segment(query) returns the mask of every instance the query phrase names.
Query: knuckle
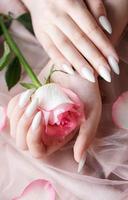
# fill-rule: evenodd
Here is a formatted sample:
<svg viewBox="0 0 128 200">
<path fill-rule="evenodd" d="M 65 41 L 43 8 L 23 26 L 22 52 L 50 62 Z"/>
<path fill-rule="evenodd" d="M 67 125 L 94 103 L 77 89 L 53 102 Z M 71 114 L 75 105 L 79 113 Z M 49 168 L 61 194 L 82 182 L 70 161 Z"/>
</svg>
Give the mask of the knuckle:
<svg viewBox="0 0 128 200">
<path fill-rule="evenodd" d="M 99 13 L 103 12 L 104 10 L 104 6 L 102 2 L 103 1 L 99 1 L 97 4 L 97 9 Z"/>
<path fill-rule="evenodd" d="M 51 17 L 50 15 L 51 19 L 56 20 L 60 19 L 61 15 L 60 12 L 57 11 L 55 12 L 56 11 L 52 12 Z"/>
<path fill-rule="evenodd" d="M 94 23 L 96 24 L 91 25 L 93 24 L 91 24 L 87 26 L 91 28 L 88 28 L 88 32 L 87 30 L 88 33 L 86 34 L 91 35 L 95 33 L 95 32 L 99 31 L 99 27 L 98 24 Z"/>
<path fill-rule="evenodd" d="M 45 21 L 47 19 L 51 20 L 54 19 L 54 20 L 58 18 L 60 15 L 60 13 L 58 9 L 54 6 L 50 7 L 49 8 L 44 10 L 44 15 Z"/>
<path fill-rule="evenodd" d="M 85 34 L 81 32 L 75 32 L 73 37 L 75 42 L 79 43 L 84 41 L 82 40 L 85 40 Z"/>
<path fill-rule="evenodd" d="M 100 55 L 96 57 L 95 61 L 97 68 L 100 68 L 98 67 L 102 65 L 106 65 L 105 62 L 105 61 L 102 55 Z"/>
<path fill-rule="evenodd" d="M 105 40 L 104 38 L 104 41 L 102 45 L 102 48 L 106 53 L 108 49 L 110 50 L 111 49 L 111 45 L 107 37 Z"/>
<path fill-rule="evenodd" d="M 74 0 L 63 0 L 63 3 L 69 5 L 73 5 L 74 4 Z"/>
<path fill-rule="evenodd" d="M 78 1 L 74 0 L 63 0 L 63 2 L 61 2 L 61 6 L 63 9 L 67 11 L 68 9 L 68 11 L 73 8 L 76 8 L 78 4 Z"/>
<path fill-rule="evenodd" d="M 67 37 L 63 36 L 60 38 L 59 45 L 65 46 L 68 45 L 69 41 Z"/>
</svg>

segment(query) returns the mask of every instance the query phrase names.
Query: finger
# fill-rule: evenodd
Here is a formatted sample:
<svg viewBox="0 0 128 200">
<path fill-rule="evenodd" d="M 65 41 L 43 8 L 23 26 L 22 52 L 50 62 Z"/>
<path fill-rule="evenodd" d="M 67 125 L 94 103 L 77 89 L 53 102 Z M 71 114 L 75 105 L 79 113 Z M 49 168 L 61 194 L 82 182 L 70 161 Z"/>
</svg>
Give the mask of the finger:
<svg viewBox="0 0 128 200">
<path fill-rule="evenodd" d="M 99 22 L 100 24 L 104 30 L 105 30 L 110 34 L 112 34 L 112 27 L 107 17 L 106 9 L 105 8 L 104 4 L 102 0 L 97 0 L 93 2 L 88 0 L 86 0 L 87 6 L 88 4 L 89 9 L 93 15 L 97 20 L 98 24 Z"/>
<path fill-rule="evenodd" d="M 86 0 L 86 3 L 89 9 L 95 18 L 97 19 L 101 16 L 107 16 L 106 9 L 104 5 L 103 0 L 96 0 L 94 1 Z"/>
<path fill-rule="evenodd" d="M 95 82 L 94 72 L 90 65 L 89 64 L 83 57 L 76 49 L 66 36 L 56 27 L 51 25 L 47 30 L 48 33 L 50 37 L 56 46 L 60 51 L 63 55 L 72 65 L 82 77 L 92 82 Z"/>
<path fill-rule="evenodd" d="M 40 158 L 45 155 L 45 146 L 43 144 L 42 138 L 42 134 L 44 127 L 43 123 L 42 114 L 40 110 L 34 117 L 30 128 L 29 128 L 27 136 L 27 143 L 29 150 L 33 157 L 38 158 Z"/>
<path fill-rule="evenodd" d="M 79 26 L 81 29 L 89 38 L 102 53 L 108 60 L 109 61 L 112 68 L 116 68 L 114 67 L 117 66 L 119 60 L 116 52 L 110 41 L 97 23 L 96 21 L 90 12 L 87 8 L 85 4 L 80 1 L 80 2 L 75 0 L 74 6 L 73 4 L 71 8 L 71 5 L 66 7 L 66 13 L 67 11 L 72 18 Z M 109 59 L 110 55 L 113 59 L 113 62 L 110 62 Z"/>
<path fill-rule="evenodd" d="M 60 29 L 71 41 L 74 45 L 82 54 L 94 68 L 106 81 L 110 82 L 111 80 L 110 72 L 110 68 L 107 62 L 104 57 L 91 41 L 89 39 L 79 28 L 73 21 L 69 16 L 66 16 L 62 17 L 57 20 L 56 19 L 56 24 Z"/>
<path fill-rule="evenodd" d="M 27 90 L 27 91 L 22 93 L 19 95 L 18 95 L 9 102 L 8 107 L 8 116 L 10 120 L 10 135 L 15 138 L 17 125 L 19 120 L 20 120 L 21 117 L 24 112 L 25 107 L 27 104 L 28 103 L 29 103 L 31 95 L 33 91 L 34 90 Z"/>
<path fill-rule="evenodd" d="M 83 123 L 81 125 L 80 129 L 79 134 L 74 145 L 74 157 L 77 162 L 81 162 L 80 161 L 82 157 L 82 156 L 88 148 L 92 142 L 93 139 L 96 133 L 96 132 L 99 122 L 101 114 L 101 108 L 98 104 L 97 108 L 96 108 L 92 111 L 90 115 L 87 119 L 88 120 L 83 121 Z"/>
<path fill-rule="evenodd" d="M 19 97 L 21 95 L 18 95 L 14 97 L 9 101 L 7 108 L 7 115 L 10 120 L 11 116 L 12 115 L 15 108 L 18 103 Z"/>
<path fill-rule="evenodd" d="M 26 139 L 28 130 L 31 124 L 33 118 L 37 110 L 38 106 L 38 101 L 39 100 L 36 99 L 32 100 L 24 110 L 24 112 L 18 122 L 17 128 L 16 131 L 16 144 L 19 148 L 23 150 L 27 149 L 27 144 Z"/>
<path fill-rule="evenodd" d="M 72 75 L 74 74 L 74 70 L 73 70 L 71 65 L 69 61 L 68 63 L 68 61 L 61 53 L 57 48 L 49 37 L 46 33 L 41 33 L 41 35 L 39 31 L 37 34 L 37 37 L 41 44 L 43 45 L 44 49 L 45 49 L 52 60 L 54 64 L 58 65 L 56 66 L 61 66 L 63 70 Z"/>
</svg>

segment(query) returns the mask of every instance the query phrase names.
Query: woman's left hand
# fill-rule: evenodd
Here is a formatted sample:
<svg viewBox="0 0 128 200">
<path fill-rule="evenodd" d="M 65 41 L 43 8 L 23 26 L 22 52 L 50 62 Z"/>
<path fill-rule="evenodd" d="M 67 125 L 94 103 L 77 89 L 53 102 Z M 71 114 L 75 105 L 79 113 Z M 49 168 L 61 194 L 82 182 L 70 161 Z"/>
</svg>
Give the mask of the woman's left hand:
<svg viewBox="0 0 128 200">
<path fill-rule="evenodd" d="M 77 162 L 79 162 L 83 154 L 87 149 L 91 143 L 93 138 L 94 137 L 100 120 L 101 110 L 101 102 L 98 84 L 98 82 L 95 84 L 91 83 L 84 79 L 82 79 L 77 73 L 73 76 L 66 74 L 62 72 L 55 72 L 52 76 L 54 82 L 58 83 L 62 86 L 70 89 L 77 94 L 84 104 L 84 111 L 86 119 L 82 122 L 74 147 L 74 157 Z M 24 108 L 20 108 L 19 103 L 19 95 L 16 95 L 10 102 L 8 106 L 8 115 L 10 122 L 11 135 L 16 141 L 17 146 L 22 150 L 29 149 L 30 153 L 35 157 L 42 157 L 46 156 L 51 153 L 52 153 L 58 149 L 74 137 L 74 133 L 66 136 L 64 140 L 58 143 L 54 142 L 55 143 L 48 147 L 48 149 L 45 149 L 41 139 L 42 127 L 41 122 L 36 130 L 32 134 L 32 129 L 30 129 L 35 114 L 34 113 L 28 117 L 26 117 L 26 111 L 29 106 L 29 101 Z M 52 65 L 50 64 L 43 69 L 41 80 L 47 76 Z M 37 118 L 36 121 L 37 123 Z"/>
</svg>

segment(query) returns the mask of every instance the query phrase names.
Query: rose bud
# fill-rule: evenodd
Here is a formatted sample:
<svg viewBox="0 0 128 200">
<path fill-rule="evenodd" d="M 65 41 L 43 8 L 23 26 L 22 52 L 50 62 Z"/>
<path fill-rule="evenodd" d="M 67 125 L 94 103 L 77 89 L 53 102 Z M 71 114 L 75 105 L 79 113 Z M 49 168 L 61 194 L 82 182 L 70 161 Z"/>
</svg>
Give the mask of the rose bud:
<svg viewBox="0 0 128 200">
<path fill-rule="evenodd" d="M 84 114 L 84 108 L 83 104 L 79 98 L 75 93 L 68 89 L 64 88 L 57 84 L 53 83 L 50 83 L 43 86 L 36 90 L 35 94 L 33 95 L 32 99 L 37 98 L 39 103 L 39 110 L 42 111 L 43 118 L 44 124 L 44 130 L 42 135 L 43 137 L 43 141 L 45 145 L 51 145 L 52 142 L 56 140 L 60 142 L 67 136 L 80 126 L 81 120 L 85 117 Z"/>
</svg>

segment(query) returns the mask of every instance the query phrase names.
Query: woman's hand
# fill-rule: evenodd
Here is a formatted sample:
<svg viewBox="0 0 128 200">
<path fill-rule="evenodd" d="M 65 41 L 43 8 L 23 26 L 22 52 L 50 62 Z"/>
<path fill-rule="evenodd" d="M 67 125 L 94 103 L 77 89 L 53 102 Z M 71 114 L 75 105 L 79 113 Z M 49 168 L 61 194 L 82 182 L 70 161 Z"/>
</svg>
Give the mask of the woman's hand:
<svg viewBox="0 0 128 200">
<path fill-rule="evenodd" d="M 96 84 L 94 84 L 82 78 L 77 74 L 76 74 L 73 76 L 61 72 L 57 72 L 52 75 L 52 77 L 53 81 L 58 83 L 61 85 L 70 89 L 78 95 L 84 104 L 85 106 L 85 112 L 86 120 L 81 124 L 79 132 L 74 145 L 74 157 L 77 162 L 80 162 L 81 159 L 92 142 L 97 130 L 97 126 L 98 127 L 101 115 L 102 106 L 100 93 L 97 79 L 96 82 Z M 48 68 L 45 68 L 43 72 L 42 70 L 42 74 L 48 73 L 47 72 Z"/>
<path fill-rule="evenodd" d="M 21 149 L 24 150 L 28 149 L 32 155 L 37 158 L 46 156 L 52 153 L 58 149 L 73 138 L 75 133 L 70 134 L 66 136 L 64 141 L 58 143 L 56 141 L 50 146 L 46 149 L 42 142 L 42 133 L 43 129 L 42 124 L 40 121 L 40 116 L 34 117 L 40 114 L 36 114 L 37 102 L 35 102 L 30 106 L 31 100 L 30 102 L 31 91 L 24 98 L 23 100 L 27 102 L 25 106 L 21 106 L 23 102 L 20 102 L 20 98 L 21 94 L 14 97 L 9 103 L 8 107 L 8 111 L 7 111 L 10 123 L 10 133 L 13 138 L 15 138 L 17 146 Z M 92 140 L 95 135 L 100 119 L 101 111 L 101 102 L 99 90 L 98 83 L 94 84 L 82 78 L 76 74 L 73 76 L 66 74 L 62 72 L 57 72 L 52 75 L 53 81 L 58 83 L 64 87 L 68 88 L 75 92 L 80 98 L 83 102 L 85 106 L 85 112 L 86 120 L 82 122 L 79 133 L 76 140 L 74 147 L 74 157 L 77 162 L 79 162 L 82 156 L 85 151 L 89 146 L 91 144 Z M 42 72 L 41 80 L 46 78 L 52 65 L 51 63 L 47 66 L 46 66 Z M 35 120 L 39 127 L 33 130 L 32 125 Z M 29 116 L 25 113 L 31 113 L 25 110 L 33 111 Z"/>
<path fill-rule="evenodd" d="M 109 63 L 112 69 L 119 75 L 118 61 L 118 57 L 110 41 L 100 27 L 101 26 L 97 23 L 101 23 L 110 34 L 112 32 L 110 24 L 106 16 L 105 8 L 101 0 L 92 1 L 88 0 L 85 1 L 81 0 L 55 0 L 57 1 L 49 0 L 23 0 L 24 3 L 30 11 L 36 36 L 56 65 L 62 66 L 62 68 L 70 73 L 74 73 L 71 67 L 72 65 L 80 75 L 90 81 L 95 82 L 94 69 L 107 81 L 110 82 L 111 80 Z"/>
</svg>

